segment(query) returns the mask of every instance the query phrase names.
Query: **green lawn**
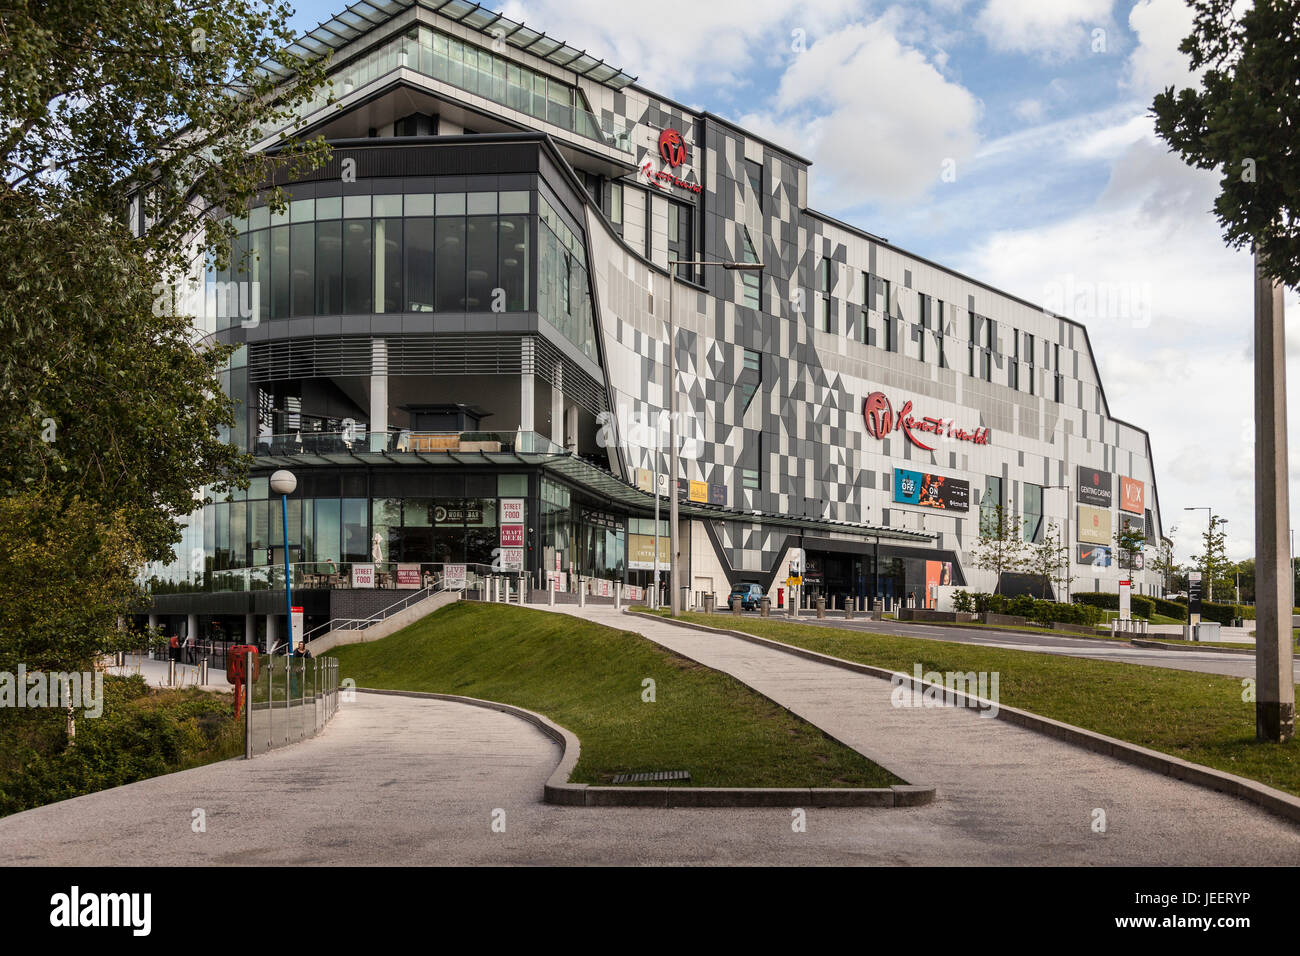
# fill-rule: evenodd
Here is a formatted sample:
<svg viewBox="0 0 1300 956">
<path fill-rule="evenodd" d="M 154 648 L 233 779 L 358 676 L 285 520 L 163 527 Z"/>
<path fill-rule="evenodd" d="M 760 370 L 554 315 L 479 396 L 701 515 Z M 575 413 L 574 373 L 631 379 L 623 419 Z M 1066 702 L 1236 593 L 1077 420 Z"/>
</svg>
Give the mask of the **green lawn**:
<svg viewBox="0 0 1300 956">
<path fill-rule="evenodd" d="M 1242 679 L 1193 672 L 925 639 L 900 637 L 749 618 L 729 625 L 743 631 L 850 660 L 910 673 L 918 662 L 925 671 L 998 671 L 1001 703 L 1253 779 L 1300 795 L 1300 739 L 1281 746 L 1255 742 L 1255 704 L 1242 701 Z M 684 620 L 718 626 L 717 616 L 686 614 Z"/>
<path fill-rule="evenodd" d="M 608 786 L 616 773 L 687 769 L 694 787 L 882 787 L 904 782 L 729 676 L 662 649 L 646 639 L 569 616 L 509 606 L 462 602 L 447 606 L 386 639 L 336 648 L 341 679 L 352 678 L 357 686 L 454 694 L 508 703 L 543 714 L 579 736 L 582 754 L 570 781 Z M 656 702 L 643 702 L 643 680 L 654 679 Z"/>
</svg>

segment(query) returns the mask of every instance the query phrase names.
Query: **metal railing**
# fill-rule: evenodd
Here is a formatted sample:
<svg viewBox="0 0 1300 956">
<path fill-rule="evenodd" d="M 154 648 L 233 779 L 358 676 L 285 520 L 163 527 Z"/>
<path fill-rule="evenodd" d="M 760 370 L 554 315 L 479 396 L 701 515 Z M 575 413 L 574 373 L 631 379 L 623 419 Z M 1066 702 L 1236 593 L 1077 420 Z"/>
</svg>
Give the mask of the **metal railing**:
<svg viewBox="0 0 1300 956">
<path fill-rule="evenodd" d="M 246 687 L 245 720 L 245 754 L 247 758 L 306 739 L 318 733 L 337 712 L 340 701 L 338 660 L 334 658 L 316 658 L 261 656 L 249 654 L 245 672 L 257 674 Z"/>
<path fill-rule="evenodd" d="M 290 563 L 293 591 L 307 590 L 360 589 L 416 590 L 430 586 L 448 562 L 357 561 L 353 562 L 312 561 Z M 142 583 L 151 594 L 176 593 L 273 590 L 284 588 L 285 572 L 282 564 L 201 572 L 191 581 L 170 581 L 159 578 L 142 578 Z M 354 580 L 353 568 L 355 564 L 369 571 L 369 586 Z M 465 563 L 468 576 L 484 565 Z"/>
<path fill-rule="evenodd" d="M 336 618 L 308 630 L 303 637 L 309 642 L 316 637 L 329 633 L 334 630 L 364 630 L 436 594 L 450 589 L 445 572 L 440 564 L 440 570 L 432 573 L 431 580 L 422 588 L 365 618 Z M 465 565 L 465 578 L 462 586 L 459 576 L 455 580 L 455 590 L 481 590 L 482 582 L 492 573 L 487 565 Z"/>
<path fill-rule="evenodd" d="M 253 455 L 270 456 L 382 453 L 499 453 L 564 454 L 566 450 L 541 433 L 530 431 L 491 432 L 487 431 L 466 432 L 396 429 L 368 432 L 363 424 L 350 430 L 336 431 L 315 431 L 307 429 L 286 433 L 263 435 L 253 439 Z"/>
</svg>

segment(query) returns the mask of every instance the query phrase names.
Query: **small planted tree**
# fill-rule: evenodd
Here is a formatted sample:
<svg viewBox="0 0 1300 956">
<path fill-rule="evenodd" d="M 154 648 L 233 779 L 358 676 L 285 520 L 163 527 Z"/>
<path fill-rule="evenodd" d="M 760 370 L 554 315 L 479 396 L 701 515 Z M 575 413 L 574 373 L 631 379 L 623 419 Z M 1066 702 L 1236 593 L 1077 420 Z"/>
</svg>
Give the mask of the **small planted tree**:
<svg viewBox="0 0 1300 956">
<path fill-rule="evenodd" d="M 1214 601 L 1215 585 L 1217 581 L 1221 591 L 1230 565 L 1226 552 L 1226 534 L 1224 527 L 1226 520 L 1212 513 L 1207 530 L 1202 533 L 1202 552 L 1192 557 L 1192 562 L 1201 570 L 1207 590 L 1206 600 Z"/>
<path fill-rule="evenodd" d="M 994 572 L 996 578 L 994 593 L 999 593 L 1003 574 L 1022 571 L 1027 567 L 1028 561 L 1024 539 L 1024 519 L 999 505 L 982 513 L 980 519 L 980 535 L 969 551 L 974 565 L 982 570 Z"/>
<path fill-rule="evenodd" d="M 1058 596 L 1067 590 L 1072 577 L 1069 572 L 1069 549 L 1064 543 L 1060 526 L 1053 522 L 1049 522 L 1043 534 L 1042 540 L 1029 546 L 1027 557 L 1027 566 L 1039 585 L 1039 598 L 1047 599 L 1049 590 L 1055 588 Z"/>
<path fill-rule="evenodd" d="M 1132 573 L 1135 568 L 1139 556 L 1143 554 L 1146 541 L 1145 534 L 1143 530 L 1134 526 L 1128 518 L 1123 518 L 1121 527 L 1114 536 L 1115 553 L 1121 568 Z"/>
</svg>

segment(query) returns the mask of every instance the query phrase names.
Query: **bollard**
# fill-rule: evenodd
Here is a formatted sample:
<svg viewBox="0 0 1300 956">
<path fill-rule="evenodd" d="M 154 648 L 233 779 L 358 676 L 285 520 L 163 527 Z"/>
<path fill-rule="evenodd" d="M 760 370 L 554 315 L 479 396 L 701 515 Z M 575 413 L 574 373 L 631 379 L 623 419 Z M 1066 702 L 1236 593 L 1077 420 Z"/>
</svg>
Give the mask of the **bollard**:
<svg viewBox="0 0 1300 956">
<path fill-rule="evenodd" d="M 771 602 L 769 597 L 765 596 L 759 602 L 760 617 L 765 618 L 769 617 L 770 613 Z"/>
<path fill-rule="evenodd" d="M 617 611 L 621 609 L 621 582 L 615 582 L 614 587 L 615 610 Z"/>
<path fill-rule="evenodd" d="M 175 686 L 175 676 L 176 664 L 175 660 L 169 660 L 168 686 Z"/>
<path fill-rule="evenodd" d="M 578 583 L 579 607 L 585 607 L 585 599 L 586 591 L 585 584 L 580 578 Z"/>
<path fill-rule="evenodd" d="M 816 600 L 816 617 L 819 619 L 824 619 L 826 615 L 826 599 L 819 596 Z"/>
<path fill-rule="evenodd" d="M 733 615 L 739 616 L 742 612 L 742 598 L 738 595 L 733 595 L 731 599 L 731 610 Z"/>
<path fill-rule="evenodd" d="M 548 602 L 550 606 L 554 606 L 555 602 L 555 586 L 553 582 L 548 589 Z"/>
<path fill-rule="evenodd" d="M 849 621 L 853 620 L 855 599 L 851 598 L 845 602 L 844 615 L 844 620 Z"/>
<path fill-rule="evenodd" d="M 199 673 L 199 686 L 205 686 L 208 682 L 208 669 L 209 665 L 207 656 L 206 655 L 201 658 Z"/>
</svg>

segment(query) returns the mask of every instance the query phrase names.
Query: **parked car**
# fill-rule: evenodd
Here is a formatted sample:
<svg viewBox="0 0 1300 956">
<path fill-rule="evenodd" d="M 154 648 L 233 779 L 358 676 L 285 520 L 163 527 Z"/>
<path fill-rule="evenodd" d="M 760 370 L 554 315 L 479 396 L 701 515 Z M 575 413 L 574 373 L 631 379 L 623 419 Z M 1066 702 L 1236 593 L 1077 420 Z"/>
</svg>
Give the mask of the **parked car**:
<svg viewBox="0 0 1300 956">
<path fill-rule="evenodd" d="M 729 597 L 727 607 L 731 608 L 732 600 L 739 595 L 743 610 L 755 610 L 759 608 L 759 603 L 763 596 L 763 590 L 760 585 L 751 583 L 734 584 Z"/>
</svg>

